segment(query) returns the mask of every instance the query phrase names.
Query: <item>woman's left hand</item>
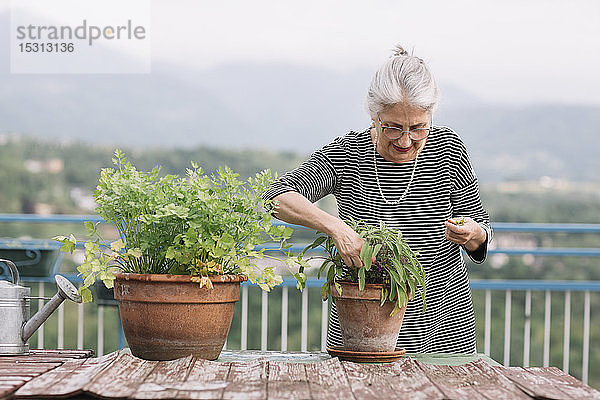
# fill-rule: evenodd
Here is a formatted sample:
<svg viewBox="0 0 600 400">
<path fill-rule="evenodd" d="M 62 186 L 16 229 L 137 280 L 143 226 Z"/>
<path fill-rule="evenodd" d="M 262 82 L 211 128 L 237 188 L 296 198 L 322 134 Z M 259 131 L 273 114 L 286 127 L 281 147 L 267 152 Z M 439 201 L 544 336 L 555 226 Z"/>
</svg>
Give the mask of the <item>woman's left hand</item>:
<svg viewBox="0 0 600 400">
<path fill-rule="evenodd" d="M 445 236 L 449 241 L 462 245 L 469 251 L 475 251 L 486 241 L 486 233 L 480 225 L 470 217 L 457 217 L 445 222 L 446 227 Z"/>
</svg>

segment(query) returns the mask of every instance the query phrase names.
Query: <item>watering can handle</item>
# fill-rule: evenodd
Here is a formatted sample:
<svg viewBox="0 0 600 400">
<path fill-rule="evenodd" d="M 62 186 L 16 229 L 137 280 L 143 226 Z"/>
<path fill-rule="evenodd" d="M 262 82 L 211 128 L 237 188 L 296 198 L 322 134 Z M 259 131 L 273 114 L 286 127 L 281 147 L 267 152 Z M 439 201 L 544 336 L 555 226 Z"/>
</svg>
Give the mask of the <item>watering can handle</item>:
<svg viewBox="0 0 600 400">
<path fill-rule="evenodd" d="M 16 266 L 12 261 L 4 259 L 0 259 L 0 262 L 4 262 L 9 268 L 12 278 L 12 283 L 18 285 L 20 285 L 20 278 L 18 270 Z"/>
</svg>

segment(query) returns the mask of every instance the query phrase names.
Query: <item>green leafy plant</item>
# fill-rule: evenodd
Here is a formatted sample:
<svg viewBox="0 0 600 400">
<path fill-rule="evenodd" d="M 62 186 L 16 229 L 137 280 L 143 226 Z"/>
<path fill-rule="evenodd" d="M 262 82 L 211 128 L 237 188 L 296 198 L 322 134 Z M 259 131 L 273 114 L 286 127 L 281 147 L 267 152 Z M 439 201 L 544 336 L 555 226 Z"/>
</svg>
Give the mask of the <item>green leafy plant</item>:
<svg viewBox="0 0 600 400">
<path fill-rule="evenodd" d="M 184 178 L 173 175 L 160 176 L 160 165 L 149 172 L 138 171 L 118 148 L 113 158 L 114 168 L 102 169 L 94 198 L 97 204 L 96 212 L 107 222 L 115 225 L 120 238 L 112 243 L 106 243 L 93 222 L 84 222 L 90 239 L 85 244 L 84 262 L 77 268 L 84 280 L 80 292 L 85 301 L 91 301 L 90 285 L 101 279 L 108 288 L 113 287 L 114 271 L 148 274 L 191 274 L 193 280 L 212 288 L 209 276 L 219 274 L 242 274 L 266 291 L 282 282 L 282 277 L 276 273 L 273 266 L 259 267 L 256 259 L 271 258 L 281 261 L 290 268 L 298 263 L 306 264 L 293 257 L 288 250 L 292 245 L 287 242 L 293 231 L 290 227 L 272 224 L 271 211 L 278 205 L 271 201 L 264 201 L 260 196 L 275 179 L 268 169 L 245 181 L 238 180 L 239 175 L 228 168 L 221 168 L 211 176 L 206 175 L 194 162 Z M 62 250 L 72 253 L 77 243 L 76 237 L 70 235 L 53 238 L 63 244 Z M 281 256 L 274 256 L 257 247 L 268 242 L 276 242 Z M 301 279 L 302 275 L 295 273 L 296 277 Z"/>
<path fill-rule="evenodd" d="M 406 305 L 410 299 L 418 290 L 421 294 L 423 303 L 423 313 L 426 309 L 425 290 L 425 281 L 426 275 L 423 267 L 417 258 L 417 254 L 411 250 L 408 244 L 402 237 L 401 232 L 390 228 L 382 221 L 379 226 L 371 226 L 361 221 L 350 220 L 346 221 L 365 241 L 361 249 L 360 256 L 364 267 L 358 268 L 346 266 L 337 250 L 331 237 L 320 233 L 315 240 L 302 251 L 298 258 L 303 257 L 306 252 L 313 249 L 320 248 L 326 253 L 326 257 L 311 257 L 324 259 L 319 270 L 319 276 L 326 271 L 327 280 L 321 289 L 321 294 L 324 300 L 328 297 L 332 283 L 340 295 L 343 287 L 337 282 L 344 281 L 358 283 L 360 291 L 364 289 L 365 285 L 373 283 L 382 284 L 381 299 L 381 306 L 387 301 L 395 301 L 395 306 L 391 315 L 393 315 Z M 300 273 L 304 267 L 300 265 Z"/>
</svg>

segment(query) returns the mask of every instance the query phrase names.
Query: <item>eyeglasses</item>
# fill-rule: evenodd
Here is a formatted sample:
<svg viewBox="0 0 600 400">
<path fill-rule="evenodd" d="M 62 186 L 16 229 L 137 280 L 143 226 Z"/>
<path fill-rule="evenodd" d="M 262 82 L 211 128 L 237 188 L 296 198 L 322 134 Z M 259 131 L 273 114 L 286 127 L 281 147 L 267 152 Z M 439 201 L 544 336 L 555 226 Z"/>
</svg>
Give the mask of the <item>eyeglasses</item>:
<svg viewBox="0 0 600 400">
<path fill-rule="evenodd" d="M 418 128 L 407 130 L 403 130 L 402 128 L 390 126 L 384 126 L 378 114 L 378 120 L 382 130 L 382 132 L 387 138 L 391 140 L 395 140 L 400 138 L 406 133 L 408 133 L 410 138 L 415 141 L 425 140 L 428 136 L 432 128 Z"/>
</svg>

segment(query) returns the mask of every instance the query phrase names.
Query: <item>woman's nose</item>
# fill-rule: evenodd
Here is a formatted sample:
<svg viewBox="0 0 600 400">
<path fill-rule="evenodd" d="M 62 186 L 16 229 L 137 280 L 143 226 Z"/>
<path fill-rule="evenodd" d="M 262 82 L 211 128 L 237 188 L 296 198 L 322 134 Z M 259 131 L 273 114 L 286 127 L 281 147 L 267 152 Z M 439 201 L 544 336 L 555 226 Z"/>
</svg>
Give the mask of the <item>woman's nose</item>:
<svg viewBox="0 0 600 400">
<path fill-rule="evenodd" d="M 401 147 L 406 148 L 411 146 L 412 144 L 412 138 L 411 140 L 408 133 L 404 133 L 401 137 L 397 139 L 398 145 Z"/>
</svg>

